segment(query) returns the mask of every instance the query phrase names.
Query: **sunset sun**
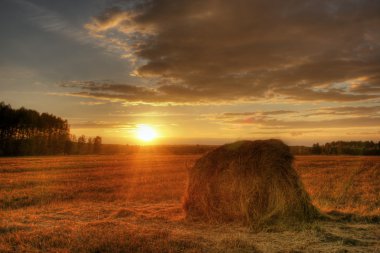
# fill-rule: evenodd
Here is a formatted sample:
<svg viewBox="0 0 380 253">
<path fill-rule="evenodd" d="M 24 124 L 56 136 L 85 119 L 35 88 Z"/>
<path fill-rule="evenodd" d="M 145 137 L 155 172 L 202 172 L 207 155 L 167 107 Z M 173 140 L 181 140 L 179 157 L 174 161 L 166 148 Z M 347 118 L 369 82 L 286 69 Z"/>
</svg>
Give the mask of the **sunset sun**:
<svg viewBox="0 0 380 253">
<path fill-rule="evenodd" d="M 152 141 L 157 138 L 157 133 L 155 130 L 155 129 L 148 125 L 142 124 L 143 125 L 138 125 L 136 129 L 136 137 L 141 140 L 145 142 L 149 142 Z"/>
</svg>

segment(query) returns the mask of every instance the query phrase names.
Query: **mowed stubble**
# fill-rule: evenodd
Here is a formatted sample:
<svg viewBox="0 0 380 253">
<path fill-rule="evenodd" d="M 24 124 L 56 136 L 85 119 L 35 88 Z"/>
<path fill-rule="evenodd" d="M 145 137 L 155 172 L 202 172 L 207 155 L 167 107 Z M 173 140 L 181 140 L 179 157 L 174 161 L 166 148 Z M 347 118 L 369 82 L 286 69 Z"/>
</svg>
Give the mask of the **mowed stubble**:
<svg viewBox="0 0 380 253">
<path fill-rule="evenodd" d="M 327 251 L 350 250 L 368 252 L 379 250 L 380 228 L 375 218 L 380 215 L 380 168 L 380 158 L 372 157 L 298 156 L 295 161 L 295 168 L 299 174 L 307 191 L 310 195 L 314 204 L 324 212 L 337 211 L 355 214 L 357 217 L 376 217 L 369 220 L 326 222 L 319 222 L 297 231 L 266 231 L 254 233 L 240 224 L 226 223 L 193 222 L 186 220 L 181 205 L 187 182 L 187 172 L 199 155 L 180 155 L 139 153 L 135 155 L 4 158 L 0 160 L 0 252 L 167 252 L 274 252 L 282 250 L 317 251 Z"/>
</svg>

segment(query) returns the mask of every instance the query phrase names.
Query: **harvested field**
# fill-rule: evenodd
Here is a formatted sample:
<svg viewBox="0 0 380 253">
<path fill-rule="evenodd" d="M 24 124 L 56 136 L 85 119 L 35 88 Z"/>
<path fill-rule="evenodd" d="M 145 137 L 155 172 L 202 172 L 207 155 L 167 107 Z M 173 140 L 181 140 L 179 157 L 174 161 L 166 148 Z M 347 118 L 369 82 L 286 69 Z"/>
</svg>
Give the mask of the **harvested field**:
<svg viewBox="0 0 380 253">
<path fill-rule="evenodd" d="M 298 229 L 266 231 L 255 233 L 245 226 L 235 223 L 221 223 L 186 220 L 181 205 L 187 182 L 187 170 L 199 156 L 137 154 L 128 156 L 82 156 L 62 157 L 0 158 L 0 252 L 380 252 L 380 183 L 380 157 L 310 156 L 297 156 L 294 165 L 314 205 L 324 212 L 342 212 L 350 215 L 334 215 L 343 219 L 335 221 L 319 221 Z"/>
</svg>

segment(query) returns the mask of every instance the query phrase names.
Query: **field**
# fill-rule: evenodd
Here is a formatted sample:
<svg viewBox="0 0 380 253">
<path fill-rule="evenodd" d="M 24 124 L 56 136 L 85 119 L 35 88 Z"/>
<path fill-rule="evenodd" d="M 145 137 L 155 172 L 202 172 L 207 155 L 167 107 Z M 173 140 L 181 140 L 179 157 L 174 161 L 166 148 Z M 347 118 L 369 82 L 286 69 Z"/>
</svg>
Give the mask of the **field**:
<svg viewBox="0 0 380 253">
<path fill-rule="evenodd" d="M 131 155 L 6 158 L 0 159 L 0 252 L 181 252 L 380 252 L 380 157 L 298 156 L 294 165 L 300 176 L 315 205 L 323 211 L 337 217 L 336 221 L 318 221 L 307 226 L 291 230 L 269 228 L 256 234 L 240 224 L 231 223 L 220 224 L 186 220 L 181 204 L 186 185 L 187 170 L 200 155 L 140 154 Z"/>
</svg>

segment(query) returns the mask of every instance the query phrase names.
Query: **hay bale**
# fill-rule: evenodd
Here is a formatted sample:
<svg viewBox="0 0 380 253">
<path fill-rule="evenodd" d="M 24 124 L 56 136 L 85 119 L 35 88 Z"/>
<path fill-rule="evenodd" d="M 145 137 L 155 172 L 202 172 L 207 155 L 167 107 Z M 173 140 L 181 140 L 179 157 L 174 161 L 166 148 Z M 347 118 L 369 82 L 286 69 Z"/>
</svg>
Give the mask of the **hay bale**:
<svg viewBox="0 0 380 253">
<path fill-rule="evenodd" d="M 277 223 L 288 224 L 310 221 L 319 216 L 319 212 L 311 203 L 296 172 L 292 167 L 293 157 L 288 146 L 279 140 L 240 141 L 224 145 L 208 153 L 198 160 L 189 171 L 189 180 L 183 206 L 188 217 L 219 221 L 241 221 L 253 227 L 259 228 L 263 226 Z"/>
</svg>

